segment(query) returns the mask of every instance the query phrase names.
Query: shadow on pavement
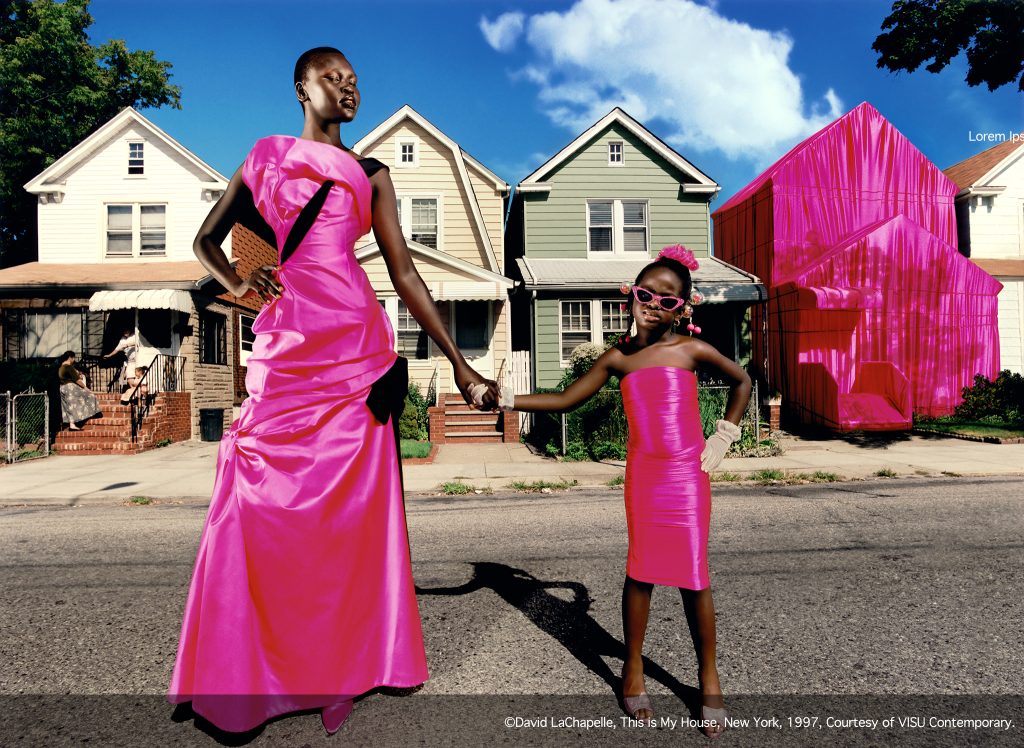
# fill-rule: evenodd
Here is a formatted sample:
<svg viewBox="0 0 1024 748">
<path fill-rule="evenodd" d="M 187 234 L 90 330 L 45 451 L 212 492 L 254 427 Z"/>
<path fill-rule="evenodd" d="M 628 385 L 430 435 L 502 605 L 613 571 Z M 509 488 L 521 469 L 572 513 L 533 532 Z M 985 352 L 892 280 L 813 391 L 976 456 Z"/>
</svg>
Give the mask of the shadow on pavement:
<svg viewBox="0 0 1024 748">
<path fill-rule="evenodd" d="M 581 663 L 607 683 L 610 690 L 620 698 L 620 677 L 603 661 L 602 656 L 625 660 L 625 645 L 610 634 L 588 614 L 592 601 L 585 586 L 575 581 L 542 581 L 523 570 L 493 562 L 473 562 L 474 576 L 466 584 L 444 588 L 416 588 L 417 595 L 463 596 L 482 589 L 491 589 L 510 605 L 520 611 L 539 629 L 553 638 Z M 681 683 L 659 665 L 644 656 L 644 675 L 662 684 L 689 707 L 700 703 L 699 690 Z M 574 598 L 568 602 L 548 592 L 554 589 L 566 589 L 572 592 Z"/>
</svg>

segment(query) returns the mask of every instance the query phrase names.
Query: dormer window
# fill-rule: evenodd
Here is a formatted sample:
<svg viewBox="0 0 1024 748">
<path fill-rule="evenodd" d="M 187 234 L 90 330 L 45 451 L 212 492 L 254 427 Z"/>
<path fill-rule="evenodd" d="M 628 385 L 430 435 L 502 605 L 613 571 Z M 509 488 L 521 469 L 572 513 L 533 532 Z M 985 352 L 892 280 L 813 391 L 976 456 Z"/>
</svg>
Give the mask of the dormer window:
<svg viewBox="0 0 1024 748">
<path fill-rule="evenodd" d="M 624 163 L 623 141 L 610 141 L 608 144 L 608 166 L 622 166 Z"/>
<path fill-rule="evenodd" d="M 144 142 L 129 142 L 128 171 L 128 175 L 144 175 Z"/>
<path fill-rule="evenodd" d="M 400 138 L 396 140 L 396 149 L 395 162 L 398 167 L 410 168 L 414 168 L 418 166 L 418 144 L 415 138 Z"/>
</svg>

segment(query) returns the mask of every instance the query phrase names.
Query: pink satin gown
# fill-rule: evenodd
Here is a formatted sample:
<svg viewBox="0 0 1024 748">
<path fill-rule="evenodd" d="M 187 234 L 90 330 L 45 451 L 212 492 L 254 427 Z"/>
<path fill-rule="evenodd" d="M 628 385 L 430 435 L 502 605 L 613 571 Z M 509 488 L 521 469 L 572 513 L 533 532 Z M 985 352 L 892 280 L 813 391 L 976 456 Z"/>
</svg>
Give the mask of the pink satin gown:
<svg viewBox="0 0 1024 748">
<path fill-rule="evenodd" d="M 408 687 L 423 683 L 428 676 L 412 574 L 397 453 L 392 425 L 379 423 L 365 404 L 370 387 L 396 360 L 391 325 L 353 251 L 353 243 L 370 229 L 371 186 L 358 161 L 331 145 L 284 136 L 272 136 L 258 141 L 244 163 L 243 176 L 263 217 L 276 232 L 279 248 L 301 209 L 325 179 L 336 181 L 322 210 L 303 242 L 278 272 L 284 295 L 264 307 L 253 325 L 255 340 L 246 379 L 249 396 L 220 446 L 214 492 L 198 550 L 168 697 L 173 704 L 191 700 L 194 711 L 224 730 L 246 731 L 283 712 L 327 706 L 380 686 Z"/>
<path fill-rule="evenodd" d="M 620 386 L 629 428 L 629 435 L 625 484 L 625 502 L 629 542 L 626 574 L 634 580 L 695 590 L 710 586 L 707 564 L 707 546 L 710 517 L 710 477 L 700 469 L 700 456 L 705 444 L 697 402 L 696 375 L 691 371 L 675 367 L 657 366 L 631 372 L 622 378 Z"/>
</svg>

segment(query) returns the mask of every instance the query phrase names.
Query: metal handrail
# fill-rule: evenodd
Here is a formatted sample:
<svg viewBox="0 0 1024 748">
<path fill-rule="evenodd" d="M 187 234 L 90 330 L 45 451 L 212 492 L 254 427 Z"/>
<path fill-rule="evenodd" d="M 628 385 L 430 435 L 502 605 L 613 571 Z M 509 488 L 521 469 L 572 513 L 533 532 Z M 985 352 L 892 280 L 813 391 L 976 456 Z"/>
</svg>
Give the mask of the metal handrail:
<svg viewBox="0 0 1024 748">
<path fill-rule="evenodd" d="M 131 443 L 136 443 L 143 422 L 155 398 L 156 391 L 183 391 L 184 383 L 184 357 L 158 354 L 146 368 L 129 397 L 131 432 Z M 141 393 L 144 385 L 147 389 L 145 396 Z M 149 382 L 155 383 L 156 387 L 150 388 Z"/>
</svg>

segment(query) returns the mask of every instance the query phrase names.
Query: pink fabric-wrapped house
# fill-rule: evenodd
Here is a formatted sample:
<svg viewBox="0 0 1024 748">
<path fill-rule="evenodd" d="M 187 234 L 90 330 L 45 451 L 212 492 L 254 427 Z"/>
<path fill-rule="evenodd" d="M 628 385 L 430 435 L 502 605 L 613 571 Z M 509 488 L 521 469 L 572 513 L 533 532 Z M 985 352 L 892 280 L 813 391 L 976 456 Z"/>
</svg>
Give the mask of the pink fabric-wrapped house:
<svg viewBox="0 0 1024 748">
<path fill-rule="evenodd" d="M 760 277 L 770 293 L 767 307 L 753 308 L 754 358 L 769 386 L 781 392 L 786 412 L 804 422 L 842 431 L 909 429 L 913 413 L 930 416 L 949 414 L 961 400 L 960 392 L 979 373 L 992 377 L 999 361 L 996 296 L 1002 285 L 957 252 L 954 201 L 958 188 L 871 105 L 864 103 L 801 143 L 713 213 L 715 256 Z"/>
</svg>

